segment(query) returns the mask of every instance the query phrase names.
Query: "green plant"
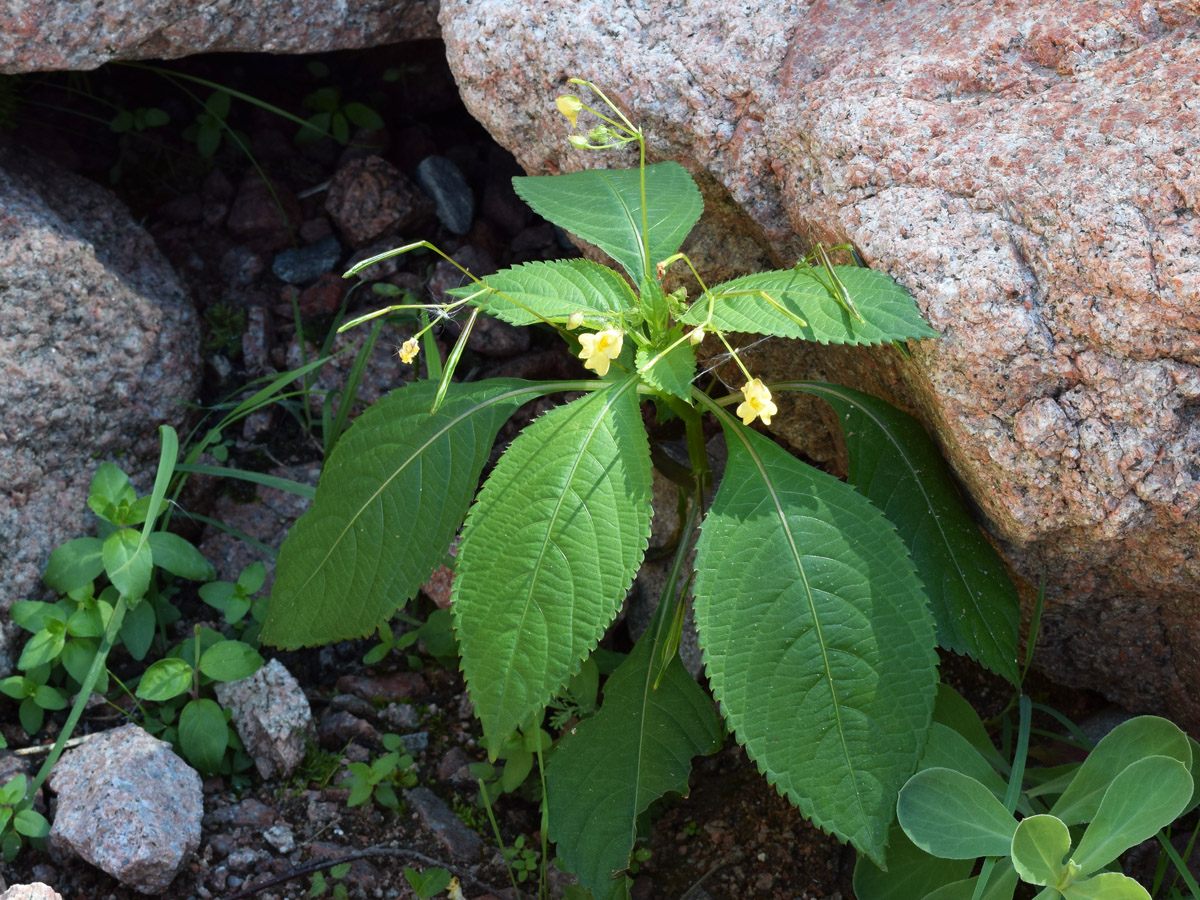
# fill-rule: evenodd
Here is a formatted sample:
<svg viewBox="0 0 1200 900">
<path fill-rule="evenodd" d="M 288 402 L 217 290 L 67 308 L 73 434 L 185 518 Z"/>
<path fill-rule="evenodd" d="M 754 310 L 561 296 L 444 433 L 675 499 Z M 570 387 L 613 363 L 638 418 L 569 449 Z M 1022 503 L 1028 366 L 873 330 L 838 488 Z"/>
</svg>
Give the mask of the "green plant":
<svg viewBox="0 0 1200 900">
<path fill-rule="evenodd" d="M 337 86 L 324 86 L 305 96 L 301 104 L 313 113 L 297 133 L 295 139 L 298 144 L 311 143 L 331 135 L 339 144 L 349 144 L 351 124 L 370 132 L 382 129 L 384 124 L 382 117 L 368 105 L 358 101 L 344 102 L 341 88 Z M 314 77 L 325 78 L 330 74 L 328 67 L 319 61 L 311 61 L 308 69 Z"/>
<path fill-rule="evenodd" d="M 48 835 L 50 827 L 46 818 L 28 805 L 27 780 L 25 774 L 17 774 L 0 788 L 0 849 L 6 861 L 10 862 L 17 856 L 25 839 L 40 843 Z"/>
<path fill-rule="evenodd" d="M 394 812 L 399 812 L 400 802 L 395 790 L 414 787 L 418 781 L 412 757 L 403 751 L 402 737 L 392 734 L 384 734 L 381 740 L 387 752 L 369 764 L 352 762 L 348 766 L 348 772 L 341 784 L 350 788 L 347 806 L 352 807 L 361 805 L 373 799 L 382 806 Z"/>
<path fill-rule="evenodd" d="M 1143 715 L 1120 724 L 1091 749 L 1084 761 L 1045 767 L 1026 767 L 1032 704 L 1023 697 L 1017 744 L 1011 763 L 992 747 L 982 723 L 963 699 L 942 685 L 928 744 L 917 772 L 908 780 L 898 797 L 898 824 L 893 827 L 886 874 L 864 857 L 857 863 L 854 886 L 859 900 L 948 900 L 978 898 L 1012 900 L 1019 881 L 1042 887 L 1037 900 L 1149 900 L 1150 893 L 1135 881 L 1110 867 L 1124 851 L 1151 837 L 1200 803 L 1192 773 L 1200 747 L 1166 719 Z M 979 858 L 986 859 L 979 876 L 969 877 Z"/>
<path fill-rule="evenodd" d="M 638 166 L 513 180 L 517 191 L 542 216 L 608 253 L 625 274 L 582 259 L 528 263 L 458 288 L 437 315 L 471 312 L 443 367 L 429 350 L 430 378 L 395 391 L 361 415 L 329 456 L 313 506 L 292 530 L 282 549 L 263 641 L 294 648 L 369 634 L 416 593 L 466 520 L 455 563 L 453 615 L 465 676 L 492 760 L 539 731 L 547 708 L 577 674 L 618 612 L 645 551 L 650 523 L 651 448 L 643 422 L 643 400 L 661 420 L 678 418 L 688 439 L 690 469 L 681 478 L 690 499 L 667 590 L 649 630 L 608 679 L 599 712 L 569 729 L 546 760 L 544 813 L 561 859 L 598 898 L 625 897 L 639 817 L 664 793 L 686 791 L 691 759 L 719 748 L 724 732 L 709 697 L 684 670 L 676 655 L 689 586 L 708 676 L 725 722 L 768 778 L 813 820 L 882 864 L 897 794 L 921 757 L 933 707 L 938 642 L 1016 680 L 1017 596 L 999 558 L 970 520 L 930 439 L 913 419 L 862 393 L 819 382 L 761 383 L 729 341 L 734 332 L 856 346 L 934 337 L 905 290 L 883 273 L 834 263 L 821 248 L 792 269 L 750 275 L 709 287 L 679 249 L 703 210 L 699 190 L 682 165 L 647 162 L 643 134 L 601 93 L 609 109 L 597 111 L 572 95 L 558 100 L 573 126 L 585 110 L 602 123 L 571 141 L 581 148 L 637 147 Z M 568 341 L 599 379 L 534 383 L 510 379 L 462 384 L 450 380 L 480 312 L 520 325 L 546 323 Z M 829 401 L 843 422 L 850 458 L 849 485 L 807 466 L 749 426 L 777 414 L 772 391 L 803 390 Z M 538 418 L 513 441 L 475 497 L 497 431 L 519 406 L 563 390 L 583 394 Z M 696 387 L 697 345 L 717 341 L 745 379 L 742 390 L 719 396 L 720 381 Z M 703 416 L 714 416 L 728 444 L 728 464 L 709 510 L 703 508 L 710 481 Z M 684 262 L 700 289 L 694 297 L 665 280 L 674 263 Z M 387 256 L 433 246 L 422 241 L 363 262 L 350 275 Z M 694 545 L 695 581 L 682 573 Z M 343 326 L 410 307 L 402 303 Z"/>
<path fill-rule="evenodd" d="M 539 867 L 539 855 L 537 850 L 526 845 L 525 835 L 518 835 L 512 847 L 505 847 L 502 852 L 506 863 L 512 872 L 513 876 L 518 883 L 523 883 L 537 876 Z"/>
<path fill-rule="evenodd" d="M 324 896 L 327 892 L 331 892 L 332 900 L 347 900 L 348 896 L 347 888 L 342 881 L 349 873 L 351 868 L 351 863 L 341 863 L 330 868 L 329 873 L 330 877 L 335 883 L 331 887 L 325 877 L 323 872 L 319 870 L 312 875 L 309 892 L 309 897 L 316 898 Z"/>
<path fill-rule="evenodd" d="M 440 867 L 432 867 L 419 872 L 411 867 L 406 866 L 403 874 L 419 900 L 429 900 L 448 888 L 451 884 L 452 878 L 450 872 Z"/>
</svg>

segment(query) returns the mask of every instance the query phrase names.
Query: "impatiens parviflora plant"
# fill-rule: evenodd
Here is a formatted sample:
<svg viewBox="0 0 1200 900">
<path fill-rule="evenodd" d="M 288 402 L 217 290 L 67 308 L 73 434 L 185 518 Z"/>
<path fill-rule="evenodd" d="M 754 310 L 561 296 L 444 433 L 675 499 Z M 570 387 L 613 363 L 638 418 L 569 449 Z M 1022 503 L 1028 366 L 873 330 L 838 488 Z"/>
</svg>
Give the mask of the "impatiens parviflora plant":
<svg viewBox="0 0 1200 900">
<path fill-rule="evenodd" d="M 1016 750 L 1011 764 L 994 749 L 978 716 L 962 698 L 943 684 L 939 690 L 932 729 L 919 769 L 908 781 L 898 797 L 898 822 L 890 839 L 887 873 L 861 856 L 855 870 L 854 887 L 858 900 L 1013 900 L 1019 880 L 1042 888 L 1035 900 L 1151 900 L 1146 888 L 1112 867 L 1120 854 L 1157 834 L 1165 849 L 1171 845 L 1159 831 L 1200 804 L 1193 776 L 1200 747 L 1170 721 L 1148 715 L 1124 721 L 1096 744 L 1082 763 L 1025 768 L 1032 704 L 1023 697 Z M 970 877 L 980 857 L 985 860 L 979 875 Z M 1180 859 L 1180 873 L 1190 878 Z"/>
<path fill-rule="evenodd" d="M 877 399 L 836 385 L 814 382 L 764 384 L 730 342 L 734 333 L 866 346 L 935 337 L 906 291 L 884 273 L 833 264 L 822 252 L 796 266 L 708 286 L 680 249 L 704 205 L 694 179 L 676 162 L 647 163 L 644 136 L 598 89 L 579 80 L 602 99 L 598 110 L 573 95 L 557 101 L 574 125 L 584 112 L 601 123 L 570 142 L 586 149 L 637 147 L 636 167 L 513 179 L 516 190 L 540 215 L 607 253 L 624 272 L 581 259 L 525 263 L 454 290 L 450 302 L 430 308 L 431 320 L 469 310 L 466 326 L 438 375 L 396 390 L 366 411 L 344 435 L 325 467 L 313 506 L 295 525 L 282 549 L 262 641 L 291 648 L 368 635 L 413 597 L 462 527 L 455 565 L 453 612 L 465 680 L 492 754 L 529 721 L 538 725 L 616 618 L 647 546 L 651 516 L 651 451 L 641 406 L 682 419 L 690 454 L 689 506 L 671 582 L 652 627 L 607 681 L 600 710 L 568 731 L 545 756 L 548 826 L 560 858 L 599 899 L 623 897 L 640 815 L 665 792 L 686 792 L 692 757 L 717 749 L 724 734 L 709 697 L 675 655 L 689 586 L 709 683 L 726 725 L 772 783 L 816 823 L 883 864 L 897 793 L 922 757 L 937 681 L 936 645 L 971 655 L 1015 681 L 1017 595 L 999 559 L 962 509 L 945 468 L 919 424 Z M 450 380 L 470 327 L 481 312 L 515 325 L 548 324 L 567 340 L 597 379 L 538 382 L 505 379 L 459 384 Z M 799 461 L 749 425 L 771 422 L 779 390 L 807 391 L 831 402 L 845 426 L 851 468 L 849 485 Z M 523 403 L 564 390 L 583 394 L 538 418 L 513 441 L 475 496 L 499 428 Z M 697 386 L 697 344 L 716 341 L 741 374 L 741 390 L 717 397 Z M 729 447 L 724 475 L 707 511 L 702 502 L 710 482 L 702 421 L 714 416 Z M 667 269 L 684 263 L 700 285 L 698 294 L 663 288 Z M 682 573 L 700 519 L 693 579 Z M 384 257 L 431 244 L 421 241 L 361 263 L 349 275 Z"/>
</svg>

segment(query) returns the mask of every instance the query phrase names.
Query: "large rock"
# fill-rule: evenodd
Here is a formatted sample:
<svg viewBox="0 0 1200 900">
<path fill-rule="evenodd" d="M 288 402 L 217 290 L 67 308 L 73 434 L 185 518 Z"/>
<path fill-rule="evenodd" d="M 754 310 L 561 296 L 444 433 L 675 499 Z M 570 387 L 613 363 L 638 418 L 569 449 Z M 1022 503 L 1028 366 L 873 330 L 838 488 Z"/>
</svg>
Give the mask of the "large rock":
<svg viewBox="0 0 1200 900">
<path fill-rule="evenodd" d="M 469 109 L 530 172 L 546 173 L 604 163 L 566 145 L 566 125 L 551 106 L 571 75 L 589 78 L 613 93 L 646 130 L 652 156 L 683 161 L 703 185 L 710 222 L 688 249 L 721 277 L 767 263 L 787 266 L 815 242 L 853 242 L 869 265 L 887 271 L 907 286 L 942 339 L 915 346 L 909 362 L 888 348 L 854 353 L 768 341 L 748 359 L 761 377 L 820 375 L 898 399 L 927 422 L 1016 569 L 1033 583 L 1047 566 L 1050 603 L 1037 661 L 1061 679 L 1099 689 L 1127 707 L 1164 712 L 1200 730 L 1200 522 L 1200 106 L 1200 4 L 1194 0 L 1152 3 L 1017 0 L 1006 4 L 860 1 L 796 5 L 768 0 L 673 5 L 669 14 L 643 2 L 588 0 L 531 7 L 502 0 L 445 0 L 440 15 L 451 64 Z M 804 445 L 802 417 L 781 415 L 779 432 Z"/>
<path fill-rule="evenodd" d="M 94 737 L 79 747 L 64 754 L 53 770 L 48 786 L 59 796 L 48 842 L 52 849 L 77 855 L 140 893 L 155 894 L 166 890 L 200 844 L 203 801 L 200 776 L 172 751 L 170 745 L 149 735 L 137 725 L 129 724 Z"/>
<path fill-rule="evenodd" d="M 194 54 L 227 51 L 282 53 L 309 53 L 374 46 L 437 36 L 437 0 L 282 0 L 273 3 L 260 0 L 19 0 L 0 0 L 0 73 L 93 69 L 111 60 L 175 58 Z"/>
<path fill-rule="evenodd" d="M 158 455 L 157 427 L 163 423 L 181 424 L 187 410 L 180 403 L 194 397 L 200 377 L 198 318 L 176 277 L 151 240 L 110 193 L 81 178 L 23 154 L 0 151 L 0 568 L 7 578 L 0 599 L 0 611 L 36 593 L 48 554 L 58 544 L 88 532 L 95 518 L 86 507 L 87 489 L 98 462 L 121 454 L 120 463 L 130 473 L 152 474 Z"/>
</svg>

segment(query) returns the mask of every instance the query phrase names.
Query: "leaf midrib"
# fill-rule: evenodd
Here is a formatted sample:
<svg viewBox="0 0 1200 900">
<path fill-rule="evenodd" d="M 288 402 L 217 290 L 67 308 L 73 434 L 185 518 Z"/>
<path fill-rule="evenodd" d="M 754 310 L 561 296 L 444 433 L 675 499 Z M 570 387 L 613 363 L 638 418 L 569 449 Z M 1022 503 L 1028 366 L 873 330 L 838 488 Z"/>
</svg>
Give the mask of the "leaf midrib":
<svg viewBox="0 0 1200 900">
<path fill-rule="evenodd" d="M 719 409 L 718 415 L 726 421 L 726 434 L 733 432 L 743 444 L 763 480 L 776 511 L 803 586 L 805 597 L 808 602 L 822 657 L 822 663 L 831 697 L 834 716 L 840 744 L 848 773 L 852 782 L 855 801 L 859 809 L 862 823 L 870 831 L 871 818 L 867 813 L 858 781 L 857 770 L 851 758 L 841 717 L 839 697 L 832 674 L 826 642 L 810 584 L 795 539 L 778 494 L 763 462 L 741 430 L 733 426 L 733 420 L 724 409 Z"/>
</svg>

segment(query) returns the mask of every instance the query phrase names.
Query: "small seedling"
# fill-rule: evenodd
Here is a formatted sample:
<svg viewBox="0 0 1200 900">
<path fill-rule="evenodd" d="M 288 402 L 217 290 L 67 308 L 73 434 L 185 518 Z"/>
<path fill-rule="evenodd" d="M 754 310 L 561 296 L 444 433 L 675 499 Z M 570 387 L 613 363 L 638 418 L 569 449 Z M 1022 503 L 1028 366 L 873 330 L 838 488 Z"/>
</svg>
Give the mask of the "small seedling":
<svg viewBox="0 0 1200 900">
<path fill-rule="evenodd" d="M 370 763 L 350 763 L 342 785 L 351 788 L 347 806 L 352 807 L 359 806 L 373 799 L 382 806 L 394 812 L 400 811 L 400 802 L 395 790 L 415 787 L 418 781 L 414 761 L 410 755 L 403 752 L 402 738 L 394 734 L 385 734 L 382 738 L 383 745 L 389 752 Z"/>
<path fill-rule="evenodd" d="M 419 900 L 429 900 L 448 888 L 453 880 L 449 871 L 440 867 L 429 868 L 419 872 L 412 868 L 406 866 L 403 874 Z"/>
</svg>

